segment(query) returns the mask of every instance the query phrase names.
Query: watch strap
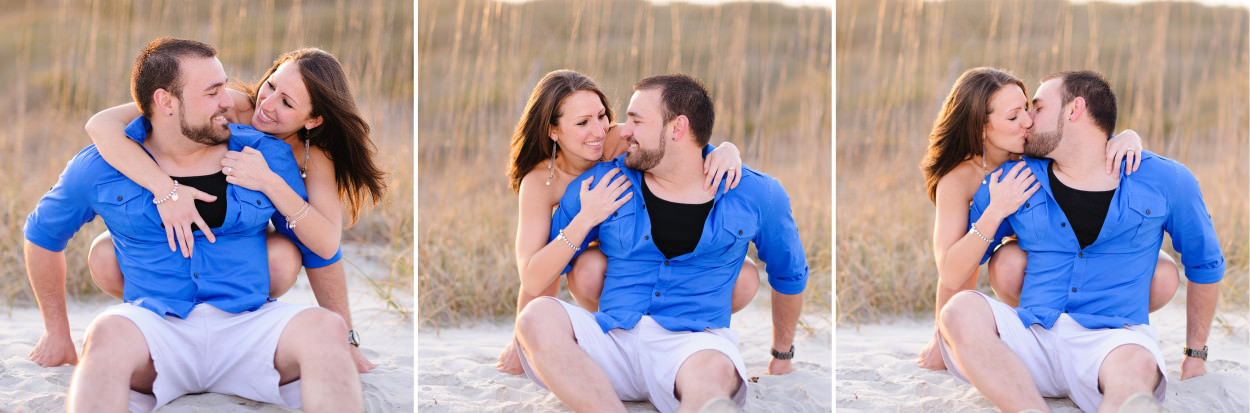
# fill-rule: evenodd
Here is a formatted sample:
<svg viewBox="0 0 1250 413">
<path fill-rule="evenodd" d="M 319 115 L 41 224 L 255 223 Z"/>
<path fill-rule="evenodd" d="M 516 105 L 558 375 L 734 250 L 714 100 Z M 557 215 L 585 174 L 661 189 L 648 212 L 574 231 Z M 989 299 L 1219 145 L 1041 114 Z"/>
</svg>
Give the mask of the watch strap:
<svg viewBox="0 0 1250 413">
<path fill-rule="evenodd" d="M 1185 356 L 1190 357 L 1197 358 L 1203 360 L 1207 360 L 1208 352 L 1208 347 L 1204 345 L 1204 346 L 1201 350 L 1197 350 L 1186 347 L 1184 348 L 1184 352 Z"/>
<path fill-rule="evenodd" d="M 775 349 L 770 348 L 770 352 L 773 358 L 780 360 L 791 360 L 794 356 L 794 345 L 792 344 L 788 352 L 780 352 Z"/>
<path fill-rule="evenodd" d="M 349 344 L 355 347 L 359 347 L 359 336 L 354 329 L 349 331 L 347 337 Z"/>
</svg>

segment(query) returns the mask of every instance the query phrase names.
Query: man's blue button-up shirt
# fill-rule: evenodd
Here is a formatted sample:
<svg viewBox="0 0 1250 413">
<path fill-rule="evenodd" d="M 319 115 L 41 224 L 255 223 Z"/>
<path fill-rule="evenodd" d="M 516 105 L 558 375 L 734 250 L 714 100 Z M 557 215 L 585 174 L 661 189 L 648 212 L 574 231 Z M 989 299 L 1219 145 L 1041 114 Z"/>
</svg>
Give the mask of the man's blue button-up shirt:
<svg viewBox="0 0 1250 413">
<path fill-rule="evenodd" d="M 718 189 L 698 243 L 692 252 L 668 259 L 657 248 L 651 236 L 651 223 L 641 191 L 643 172 L 625 168 L 623 155 L 613 160 L 597 164 L 570 183 L 552 219 L 550 239 L 555 239 L 561 229 L 566 227 L 580 209 L 579 189 L 582 179 L 594 179 L 593 186 L 612 168 L 618 168 L 631 182 L 632 198 L 588 234 L 581 247 L 598 238 L 601 250 L 609 259 L 596 319 L 604 332 L 615 328 L 632 329 L 643 315 L 648 315 L 669 331 L 702 331 L 709 328 L 730 327 L 731 295 L 750 242 L 755 243 L 761 260 L 766 264 L 769 282 L 774 290 L 784 294 L 798 294 L 805 289 L 808 273 L 806 258 L 792 215 L 788 195 L 774 178 L 744 166 L 739 186 L 727 192 Z"/>
<path fill-rule="evenodd" d="M 70 160 L 55 186 L 42 198 L 27 219 L 24 231 L 27 240 L 50 251 L 62 251 L 77 230 L 96 216 L 102 217 L 112 236 L 118 262 L 125 277 L 123 299 L 165 316 L 186 317 L 197 303 L 207 303 L 231 313 L 255 310 L 268 301 L 269 281 L 265 228 L 276 210 L 264 194 L 228 184 L 226 196 L 215 202 L 227 202 L 226 216 L 222 225 L 212 230 L 216 237 L 216 243 L 209 243 L 200 231 L 195 232 L 195 250 L 192 257 L 184 258 L 180 252 L 171 252 L 151 193 L 126 177 L 107 163 L 91 144 Z M 246 126 L 232 124 L 229 149 L 236 152 L 248 145 L 260 151 L 271 169 L 299 194 L 306 197 L 305 188 L 289 145 Z M 127 127 L 127 134 L 134 138 L 136 133 L 146 135 L 149 124 L 141 117 Z"/>
<path fill-rule="evenodd" d="M 1122 174 L 1097 240 L 1086 248 L 1081 248 L 1064 212 L 1055 201 L 1049 179 L 1039 178 L 1041 188 L 1001 225 L 992 245 L 997 245 L 1003 237 L 1018 233 L 1019 246 L 1029 254 L 1017 314 L 1026 327 L 1036 323 L 1049 329 L 1063 312 L 1086 328 L 1116 328 L 1136 324 L 1148 324 L 1148 300 L 1151 283 L 1165 230 L 1171 236 L 1174 249 L 1180 253 L 1186 277 L 1192 282 L 1205 284 L 1221 281 L 1224 271 L 1224 258 L 1196 178 L 1183 164 L 1143 150 L 1140 168 L 1131 175 Z M 990 200 L 987 184 L 983 184 L 974 196 L 969 218 L 970 223 L 979 219 Z M 1023 160 L 1036 177 L 1047 177 L 1051 160 L 1027 158 Z M 1014 163 L 1002 164 L 999 170 L 1008 170 Z M 983 256 L 982 263 L 989 258 L 992 248 Z"/>
</svg>

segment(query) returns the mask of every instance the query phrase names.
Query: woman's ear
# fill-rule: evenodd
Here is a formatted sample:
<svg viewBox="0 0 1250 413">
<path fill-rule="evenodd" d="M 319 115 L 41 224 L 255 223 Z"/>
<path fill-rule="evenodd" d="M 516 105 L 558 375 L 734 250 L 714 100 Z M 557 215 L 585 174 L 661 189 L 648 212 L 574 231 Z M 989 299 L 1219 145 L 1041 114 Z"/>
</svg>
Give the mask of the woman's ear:
<svg viewBox="0 0 1250 413">
<path fill-rule="evenodd" d="M 319 126 L 323 123 L 323 117 L 317 116 L 316 118 L 311 118 L 305 122 L 304 127 L 305 129 L 310 130 L 315 128 Z"/>
</svg>

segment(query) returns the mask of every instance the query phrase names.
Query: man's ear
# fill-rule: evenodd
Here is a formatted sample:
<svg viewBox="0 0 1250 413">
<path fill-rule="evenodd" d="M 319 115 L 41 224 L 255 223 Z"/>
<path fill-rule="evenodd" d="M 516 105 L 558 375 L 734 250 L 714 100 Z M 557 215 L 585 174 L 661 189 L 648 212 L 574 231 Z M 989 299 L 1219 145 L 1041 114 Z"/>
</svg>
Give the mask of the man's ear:
<svg viewBox="0 0 1250 413">
<path fill-rule="evenodd" d="M 153 116 L 158 116 L 162 115 L 167 116 L 173 116 L 176 97 L 166 89 L 160 88 L 153 92 Z"/>
<path fill-rule="evenodd" d="M 689 119 L 684 115 L 678 115 L 670 124 L 672 129 L 671 134 L 674 141 L 678 141 L 688 136 L 689 128 Z"/>
<path fill-rule="evenodd" d="M 1069 114 L 1069 121 L 1075 121 L 1081 118 L 1085 114 L 1087 113 L 1087 109 L 1086 102 L 1083 97 L 1076 97 L 1072 102 Z"/>
</svg>

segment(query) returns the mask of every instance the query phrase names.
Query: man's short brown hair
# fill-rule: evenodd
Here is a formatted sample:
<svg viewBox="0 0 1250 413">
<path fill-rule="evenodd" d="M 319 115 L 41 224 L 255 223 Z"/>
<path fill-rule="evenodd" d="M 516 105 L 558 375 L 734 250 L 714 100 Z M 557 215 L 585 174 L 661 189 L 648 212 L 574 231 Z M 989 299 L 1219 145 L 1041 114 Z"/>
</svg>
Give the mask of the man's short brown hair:
<svg viewBox="0 0 1250 413">
<path fill-rule="evenodd" d="M 1062 80 L 1061 97 L 1061 106 L 1071 102 L 1077 97 L 1084 98 L 1088 110 L 1097 126 L 1110 137 L 1114 131 L 1117 115 L 1117 105 L 1116 98 L 1109 84 L 1099 73 L 1091 71 L 1066 71 L 1049 75 L 1044 78 L 1043 82 L 1053 79 L 1058 79 Z"/>
<path fill-rule="evenodd" d="M 217 51 L 212 47 L 199 41 L 171 38 L 158 38 L 149 43 L 135 61 L 131 76 L 131 92 L 143 115 L 151 117 L 153 113 L 153 95 L 156 90 L 164 89 L 181 99 L 182 93 L 182 82 L 180 78 L 179 59 L 188 56 L 206 58 L 216 57 Z"/>
<path fill-rule="evenodd" d="M 661 89 L 661 94 L 663 121 L 666 124 L 680 115 L 686 116 L 689 121 L 691 130 L 700 146 L 705 146 L 709 142 L 714 124 L 714 114 L 713 103 L 704 87 L 693 77 L 683 74 L 674 74 L 648 77 L 641 80 L 634 86 L 635 90 Z"/>
</svg>

